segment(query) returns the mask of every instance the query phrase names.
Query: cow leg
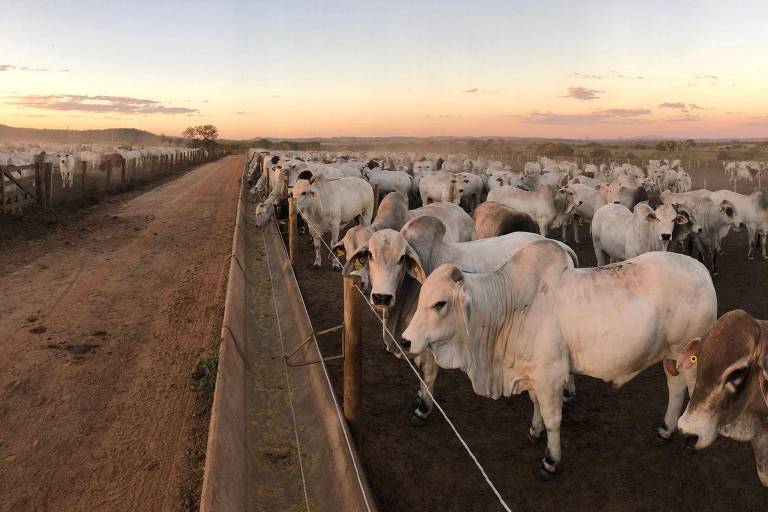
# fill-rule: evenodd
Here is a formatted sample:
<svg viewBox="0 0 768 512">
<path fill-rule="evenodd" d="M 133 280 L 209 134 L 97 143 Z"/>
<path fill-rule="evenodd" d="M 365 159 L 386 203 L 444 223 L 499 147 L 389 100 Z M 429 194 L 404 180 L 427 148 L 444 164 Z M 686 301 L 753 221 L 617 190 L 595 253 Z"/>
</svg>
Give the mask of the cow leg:
<svg viewBox="0 0 768 512">
<path fill-rule="evenodd" d="M 768 254 L 766 254 L 767 247 L 768 243 L 768 234 L 762 234 L 761 236 L 760 234 L 761 248 L 762 256 L 764 260 L 768 260 Z"/>
<path fill-rule="evenodd" d="M 566 219 L 563 219 L 561 229 L 561 234 L 562 242 L 567 242 L 567 224 Z"/>
<path fill-rule="evenodd" d="M 418 391 L 411 417 L 411 424 L 414 426 L 421 426 L 427 421 L 433 409 L 434 404 L 432 398 L 434 391 L 434 386 L 439 370 L 438 366 L 431 351 L 428 350 L 418 356 L 415 361 L 420 371 L 423 380 L 426 385 L 420 383 L 420 390 Z"/>
<path fill-rule="evenodd" d="M 747 227 L 748 241 L 748 260 L 754 260 L 754 254 L 756 246 L 756 232 L 752 227 L 748 225 Z"/>
<path fill-rule="evenodd" d="M 545 428 L 541 414 L 539 404 L 534 392 L 529 391 L 528 394 L 533 406 L 531 425 L 528 432 L 528 439 L 531 444 L 537 444 L 540 440 Z"/>
<path fill-rule="evenodd" d="M 764 486 L 768 487 L 768 430 L 764 429 L 751 441 L 755 456 L 758 475 L 761 482 Z"/>
<path fill-rule="evenodd" d="M 338 242 L 339 234 L 339 225 L 334 222 L 331 228 L 331 242 L 330 246 L 335 247 Z M 341 270 L 342 266 L 338 259 L 332 256 L 331 255 L 332 265 L 332 269 L 337 270 Z"/>
<path fill-rule="evenodd" d="M 576 394 L 575 377 L 573 374 L 569 374 L 565 384 L 564 397 L 564 403 L 570 403 L 574 401 Z"/>
<path fill-rule="evenodd" d="M 677 428 L 677 423 L 682 411 L 683 404 L 687 390 L 687 385 L 685 377 L 681 374 L 674 376 L 668 373 L 665 367 L 665 373 L 667 381 L 668 393 L 668 405 L 664 420 L 664 427 L 657 428 L 657 433 L 660 438 L 665 441 L 669 440 Z"/>
<path fill-rule="evenodd" d="M 321 248 L 322 241 L 320 237 L 321 235 L 313 230 L 312 235 L 313 244 L 315 249 L 315 259 L 313 263 L 313 269 L 320 269 L 322 265 Z"/>
<path fill-rule="evenodd" d="M 561 460 L 561 452 L 560 429 L 562 417 L 562 409 L 563 391 L 565 379 L 561 379 L 557 381 L 542 382 L 541 391 L 536 393 L 536 397 L 539 403 L 540 410 L 547 434 L 547 448 L 544 457 L 541 462 L 541 467 L 539 471 L 539 475 L 546 480 L 551 479 L 555 474 L 557 470 L 557 466 Z"/>
<path fill-rule="evenodd" d="M 578 222 L 573 222 L 573 231 L 575 243 L 578 244 L 580 243 L 579 233 L 578 226 L 582 223 L 581 218 L 579 218 Z"/>
</svg>

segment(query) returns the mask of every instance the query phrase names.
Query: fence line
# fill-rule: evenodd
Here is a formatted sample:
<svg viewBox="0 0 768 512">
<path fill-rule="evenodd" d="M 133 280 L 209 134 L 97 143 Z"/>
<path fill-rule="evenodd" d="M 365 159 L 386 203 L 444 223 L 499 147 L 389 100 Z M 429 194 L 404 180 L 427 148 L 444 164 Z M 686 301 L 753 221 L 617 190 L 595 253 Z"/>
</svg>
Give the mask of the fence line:
<svg viewBox="0 0 768 512">
<path fill-rule="evenodd" d="M 127 186 L 154 181 L 175 172 L 217 159 L 223 155 L 224 151 L 211 150 L 207 151 L 192 151 L 169 155 L 144 156 L 139 163 L 137 159 L 123 160 L 120 165 L 119 179 L 113 179 L 113 173 L 117 166 L 106 163 L 97 166 L 91 162 L 81 161 L 72 171 L 71 176 L 56 170 L 51 162 L 39 162 L 22 166 L 8 166 L 0 167 L 0 214 L 10 213 L 21 214 L 25 208 L 35 205 L 45 208 L 61 203 L 79 201 L 86 203 L 90 198 L 99 193 L 125 190 Z"/>
<path fill-rule="evenodd" d="M 438 409 L 461 444 L 479 470 L 482 476 L 493 492 L 501 505 L 507 512 L 511 512 L 510 508 L 507 504 L 481 464 L 454 424 L 450 419 L 445 411 L 428 388 L 417 369 L 402 348 L 399 343 L 395 343 L 410 368 L 433 402 L 434 407 Z M 396 340 L 384 322 L 363 292 L 357 286 L 353 286 L 357 291 L 379 321 L 387 335 Z M 304 219 L 307 225 L 313 230 L 327 250 L 340 266 L 341 262 L 314 226 L 305 218 Z"/>
</svg>

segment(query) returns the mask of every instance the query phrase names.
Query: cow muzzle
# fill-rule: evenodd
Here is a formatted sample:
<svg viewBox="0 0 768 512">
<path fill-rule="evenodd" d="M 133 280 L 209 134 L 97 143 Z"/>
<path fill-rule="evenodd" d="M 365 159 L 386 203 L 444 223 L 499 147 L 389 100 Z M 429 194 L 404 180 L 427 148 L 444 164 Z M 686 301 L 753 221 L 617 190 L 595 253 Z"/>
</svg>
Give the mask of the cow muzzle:
<svg viewBox="0 0 768 512">
<path fill-rule="evenodd" d="M 391 307 L 393 300 L 393 295 L 389 294 L 371 293 L 371 299 L 372 303 L 376 306 L 383 307 Z"/>
</svg>

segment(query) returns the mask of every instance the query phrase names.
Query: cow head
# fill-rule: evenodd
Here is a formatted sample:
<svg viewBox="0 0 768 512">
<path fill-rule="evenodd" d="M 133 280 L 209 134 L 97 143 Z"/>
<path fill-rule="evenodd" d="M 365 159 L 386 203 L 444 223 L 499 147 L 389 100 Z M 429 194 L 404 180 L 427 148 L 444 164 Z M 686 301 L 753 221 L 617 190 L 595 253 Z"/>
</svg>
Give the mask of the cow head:
<svg viewBox="0 0 768 512">
<path fill-rule="evenodd" d="M 767 329 L 743 310 L 734 310 L 722 316 L 700 342 L 696 340 L 688 344 L 678 359 L 676 366 L 679 371 L 695 367 L 697 375 L 696 383 L 689 403 L 678 423 L 679 428 L 685 437 L 687 446 L 699 449 L 709 446 L 719 433 L 744 441 L 750 440 L 754 432 L 744 428 L 728 428 L 744 413 L 755 413 L 765 415 L 764 382 Z"/>
<path fill-rule="evenodd" d="M 684 225 L 688 223 L 689 219 L 684 216 L 679 214 L 672 206 L 663 205 L 658 207 L 655 211 L 646 204 L 642 203 L 635 206 L 634 212 L 636 217 L 644 218 L 645 222 L 650 223 L 652 232 L 655 239 L 655 243 L 662 248 L 660 250 L 666 251 L 672 238 L 674 228 L 676 224 Z"/>
<path fill-rule="evenodd" d="M 725 225 L 729 225 L 733 231 L 740 231 L 742 227 L 744 227 L 745 223 L 743 215 L 739 212 L 731 202 L 727 200 L 722 200 L 719 206 L 719 212 L 723 219 Z"/>
<path fill-rule="evenodd" d="M 583 202 L 572 187 L 568 186 L 569 187 L 560 188 L 558 192 L 560 196 L 565 202 L 565 206 L 564 215 L 567 216 L 571 214 L 575 208 L 583 204 Z"/>
<path fill-rule="evenodd" d="M 270 196 L 263 202 L 257 205 L 254 217 L 254 224 L 258 227 L 262 227 L 267 224 L 274 214 L 275 207 L 281 199 Z"/>
<path fill-rule="evenodd" d="M 420 281 L 425 280 L 425 274 L 418 255 L 399 231 L 384 229 L 373 234 L 367 243 L 358 248 L 353 254 L 347 256 L 347 262 L 343 270 L 344 274 L 349 274 L 366 269 L 370 282 L 370 299 L 373 305 L 381 310 L 386 310 L 395 305 L 398 290 L 407 274 Z"/>
<path fill-rule="evenodd" d="M 434 354 L 439 366 L 446 368 L 460 368 L 466 359 L 467 343 L 469 336 L 472 311 L 472 300 L 465 290 L 463 273 L 455 265 L 445 264 L 437 268 L 427 279 L 422 286 L 416 311 L 409 325 L 402 335 L 403 348 L 414 354 L 418 354 L 429 348 Z"/>
</svg>

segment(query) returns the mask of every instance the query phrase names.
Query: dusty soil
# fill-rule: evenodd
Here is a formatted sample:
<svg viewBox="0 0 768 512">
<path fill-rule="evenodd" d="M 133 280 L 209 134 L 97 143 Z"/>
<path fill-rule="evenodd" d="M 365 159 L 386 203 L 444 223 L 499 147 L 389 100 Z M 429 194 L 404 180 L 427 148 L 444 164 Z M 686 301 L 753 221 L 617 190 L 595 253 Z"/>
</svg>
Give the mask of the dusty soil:
<svg viewBox="0 0 768 512">
<path fill-rule="evenodd" d="M 208 427 L 204 383 L 192 391 L 191 378 L 206 379 L 210 356 L 219 334 L 242 162 L 241 157 L 228 157 L 166 180 L 146 193 L 132 192 L 80 211 L 60 210 L 28 216 L 21 221 L 1 221 L 0 284 L 0 511 L 52 510 L 125 511 L 196 510 Z"/>
<path fill-rule="evenodd" d="M 561 511 L 570 510 L 609 511 L 685 511 L 764 510 L 768 502 L 768 490 L 760 486 L 750 445 L 720 438 L 711 449 L 684 456 L 679 438 L 664 446 L 654 446 L 654 425 L 662 420 L 666 404 L 666 384 L 660 365 L 654 366 L 616 392 L 606 383 L 586 377 L 577 378 L 577 400 L 566 408 L 562 425 L 563 471 L 554 482 L 542 482 L 535 473 L 545 446 L 532 446 L 525 440 L 532 407 L 525 395 L 495 401 L 475 395 L 466 376 L 458 371 L 441 371 L 436 386 L 437 397 L 513 510 Z M 409 410 L 418 382 L 405 363 L 384 351 L 376 318 L 368 312 L 365 319 L 363 442 L 360 451 L 368 477 L 383 511 L 437 510 L 466 511 L 502 510 L 493 494 L 437 410 L 424 427 L 409 426 Z M 725 242 L 717 289 L 720 313 L 741 307 L 761 318 L 768 318 L 768 261 L 746 262 L 746 234 L 732 233 Z M 302 238 L 296 273 L 316 331 L 338 324 L 342 318 L 341 275 L 331 270 L 326 255 L 320 272 L 310 269 L 314 253 L 309 237 Z M 574 246 L 584 267 L 596 264 L 590 240 Z M 710 190 L 729 186 L 719 170 L 709 169 L 707 176 Z M 340 353 L 339 338 L 323 337 L 319 341 L 326 356 Z M 339 397 L 342 389 L 342 363 L 334 360 L 328 364 Z M 697 187 L 703 184 L 704 169 L 692 172 Z"/>
</svg>

